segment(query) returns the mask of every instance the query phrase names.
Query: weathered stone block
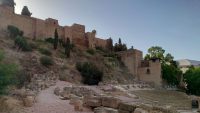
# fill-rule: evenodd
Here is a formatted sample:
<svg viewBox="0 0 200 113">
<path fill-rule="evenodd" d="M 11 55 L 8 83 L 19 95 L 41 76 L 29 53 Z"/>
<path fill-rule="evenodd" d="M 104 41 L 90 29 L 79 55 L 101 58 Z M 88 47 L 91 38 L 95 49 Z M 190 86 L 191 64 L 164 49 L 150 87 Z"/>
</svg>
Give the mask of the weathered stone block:
<svg viewBox="0 0 200 113">
<path fill-rule="evenodd" d="M 84 106 L 91 107 L 93 108 L 102 106 L 102 99 L 99 97 L 92 96 L 90 97 L 86 97 L 85 95 L 84 100 Z"/>
<path fill-rule="evenodd" d="M 131 112 L 123 110 L 118 110 L 118 113 L 131 113 Z"/>
<path fill-rule="evenodd" d="M 58 87 L 56 87 L 54 91 L 54 94 L 58 96 L 60 95 L 60 88 Z"/>
<path fill-rule="evenodd" d="M 134 112 L 131 113 L 147 113 L 149 112 L 141 108 L 136 108 Z"/>
<path fill-rule="evenodd" d="M 94 109 L 94 113 L 118 113 L 118 110 L 116 109 L 104 107 L 99 107 Z"/>
<path fill-rule="evenodd" d="M 75 100 L 74 103 L 74 110 L 77 111 L 83 111 L 83 104 L 82 100 Z"/>
<path fill-rule="evenodd" d="M 79 97 L 71 94 L 70 97 L 70 103 L 68 104 L 74 105 L 75 102 L 79 100 L 81 100 L 83 99 Z"/>
<path fill-rule="evenodd" d="M 118 108 L 121 101 L 120 99 L 112 97 L 102 97 L 102 106 L 106 107 L 115 108 L 115 109 Z"/>
<path fill-rule="evenodd" d="M 34 97 L 32 96 L 28 96 L 24 98 L 23 97 L 23 102 L 25 107 L 32 107 L 34 103 Z"/>
<path fill-rule="evenodd" d="M 137 106 L 136 103 L 120 103 L 119 105 L 119 109 L 122 110 L 123 110 L 131 112 L 135 110 Z"/>
</svg>

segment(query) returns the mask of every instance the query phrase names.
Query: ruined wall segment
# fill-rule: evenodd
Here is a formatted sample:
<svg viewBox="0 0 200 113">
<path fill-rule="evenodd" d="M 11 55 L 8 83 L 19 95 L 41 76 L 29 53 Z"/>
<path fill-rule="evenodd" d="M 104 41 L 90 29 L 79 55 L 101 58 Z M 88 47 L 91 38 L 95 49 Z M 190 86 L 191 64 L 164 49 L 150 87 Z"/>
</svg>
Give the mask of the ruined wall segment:
<svg viewBox="0 0 200 113">
<path fill-rule="evenodd" d="M 95 38 L 94 43 L 95 43 L 95 47 L 101 47 L 105 49 L 106 49 L 107 45 L 107 40 L 99 38 Z"/>
<path fill-rule="evenodd" d="M 138 75 L 138 67 L 139 67 L 141 63 L 140 63 L 142 59 L 142 53 L 143 55 L 142 51 L 137 50 L 135 49 L 131 49 L 133 50 L 123 51 L 118 53 L 118 56 L 119 54 L 122 62 L 123 62 L 126 67 L 128 67 L 128 68 L 133 75 L 133 76 L 137 77 Z"/>
<path fill-rule="evenodd" d="M 161 69 L 161 64 L 159 60 L 154 61 L 150 60 L 151 61 L 142 61 L 142 65 L 143 66 L 139 67 L 138 71 L 139 69 L 139 80 L 141 80 L 147 82 L 152 83 L 156 86 L 161 86 L 162 84 Z"/>
<path fill-rule="evenodd" d="M 160 64 L 159 60 L 153 61 L 147 61 L 143 60 L 143 55 L 142 51 L 137 50 L 135 49 L 131 49 L 133 50 L 123 51 L 118 53 L 119 57 L 120 55 L 121 60 L 124 64 L 129 70 L 133 76 L 135 76 L 137 80 L 141 81 L 145 81 L 146 82 L 151 83 L 157 87 L 163 86 L 162 85 L 161 68 L 161 62 Z"/>
<path fill-rule="evenodd" d="M 87 41 L 88 39 L 88 44 L 87 44 L 89 48 L 95 48 L 95 33 L 89 32 L 87 32 L 86 35 Z"/>
</svg>

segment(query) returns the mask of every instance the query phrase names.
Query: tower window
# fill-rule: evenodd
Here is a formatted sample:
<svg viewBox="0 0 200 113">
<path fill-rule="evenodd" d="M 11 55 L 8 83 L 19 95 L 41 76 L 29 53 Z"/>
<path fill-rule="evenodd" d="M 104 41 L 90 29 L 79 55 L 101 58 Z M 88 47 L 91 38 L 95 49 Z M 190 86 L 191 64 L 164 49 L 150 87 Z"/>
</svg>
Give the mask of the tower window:
<svg viewBox="0 0 200 113">
<path fill-rule="evenodd" d="M 146 73 L 148 74 L 152 73 L 150 71 L 150 69 L 147 69 Z"/>
</svg>

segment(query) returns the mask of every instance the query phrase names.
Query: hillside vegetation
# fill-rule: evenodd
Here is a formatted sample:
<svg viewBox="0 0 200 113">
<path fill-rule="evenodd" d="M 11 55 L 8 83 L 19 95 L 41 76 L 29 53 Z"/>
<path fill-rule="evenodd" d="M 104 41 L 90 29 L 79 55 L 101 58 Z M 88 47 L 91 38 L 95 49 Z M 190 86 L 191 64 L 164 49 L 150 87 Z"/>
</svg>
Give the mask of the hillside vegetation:
<svg viewBox="0 0 200 113">
<path fill-rule="evenodd" d="M 103 83 L 131 83 L 134 81 L 134 77 L 130 74 L 128 70 L 118 59 L 117 55 L 113 52 L 106 51 L 101 48 L 83 50 L 76 47 L 76 45 L 71 44 L 70 57 L 68 58 L 65 53 L 66 48 L 62 44 L 58 43 L 56 50 L 55 48 L 55 44 L 51 41 L 55 39 L 42 40 L 38 39 L 36 40 L 32 40 L 23 36 L 23 31 L 19 30 L 13 26 L 9 26 L 8 29 L 10 29 L 10 34 L 6 33 L 3 34 L 8 34 L 0 37 L 0 49 L 5 53 L 4 58 L 5 56 L 8 63 L 9 61 L 14 68 L 16 64 L 20 80 L 19 81 L 21 86 L 25 85 L 27 87 L 33 90 L 37 90 L 36 86 L 38 79 L 47 82 L 51 82 L 47 80 L 55 81 L 57 79 L 70 82 L 79 84 L 88 83 L 96 80 L 95 75 L 99 74 L 97 78 L 100 79 L 94 84 Z M 86 74 L 81 72 L 77 67 L 77 63 L 87 63 L 91 64 L 93 68 L 90 69 L 93 74 L 91 77 L 85 76 Z M 84 65 L 85 70 L 87 71 L 89 67 Z M 10 67 L 8 71 L 12 72 Z M 83 82 L 89 80 L 89 82 Z M 47 77 L 46 80 L 43 78 Z"/>
</svg>

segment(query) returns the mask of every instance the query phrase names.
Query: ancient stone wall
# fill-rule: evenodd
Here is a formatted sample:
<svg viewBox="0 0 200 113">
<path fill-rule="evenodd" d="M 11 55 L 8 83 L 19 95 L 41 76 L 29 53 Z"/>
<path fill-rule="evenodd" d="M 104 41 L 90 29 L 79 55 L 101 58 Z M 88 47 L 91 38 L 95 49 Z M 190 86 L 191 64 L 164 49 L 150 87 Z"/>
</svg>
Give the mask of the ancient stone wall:
<svg viewBox="0 0 200 113">
<path fill-rule="evenodd" d="M 88 47 L 91 48 L 95 48 L 95 42 L 94 44 L 95 40 L 95 34 L 91 32 L 87 32 L 86 35 L 86 37 L 88 41 Z"/>
<path fill-rule="evenodd" d="M 96 38 L 94 39 L 95 47 L 101 47 L 105 49 L 106 49 L 107 45 L 107 40 L 99 38 Z"/>
<path fill-rule="evenodd" d="M 121 60 L 124 64 L 127 68 L 128 66 L 128 68 L 133 75 L 133 76 L 137 77 L 138 73 L 138 67 L 139 67 L 141 63 L 140 63 L 142 59 L 142 52 L 138 50 L 134 49 L 135 50 L 130 50 L 117 53 L 120 55 L 121 59 Z"/>
<path fill-rule="evenodd" d="M 159 60 L 155 60 L 157 61 L 145 61 L 146 63 L 146 65 L 143 64 L 141 67 L 140 66 L 138 70 L 139 80 L 141 80 L 147 82 L 154 83 L 155 86 L 161 86 L 162 84 L 161 69 L 161 62 L 160 64 Z"/>
<path fill-rule="evenodd" d="M 56 28 L 58 31 L 59 37 L 65 40 L 67 39 L 65 38 L 70 38 L 71 41 L 77 46 L 81 48 L 86 48 L 91 47 L 89 48 L 94 48 L 97 46 L 105 48 L 107 47 L 107 40 L 100 39 L 95 37 L 95 34 L 91 32 L 87 33 L 85 33 L 85 26 L 83 25 L 78 24 L 74 24 L 71 26 L 64 26 L 64 27 L 59 25 L 58 20 L 50 18 L 43 20 L 31 17 L 20 15 L 14 13 L 14 9 L 12 7 L 0 5 L 0 29 L 6 30 L 8 25 L 12 25 L 17 27 L 21 30 L 24 31 L 24 36 L 33 39 L 46 39 L 44 38 L 54 37 L 54 33 Z"/>
</svg>

